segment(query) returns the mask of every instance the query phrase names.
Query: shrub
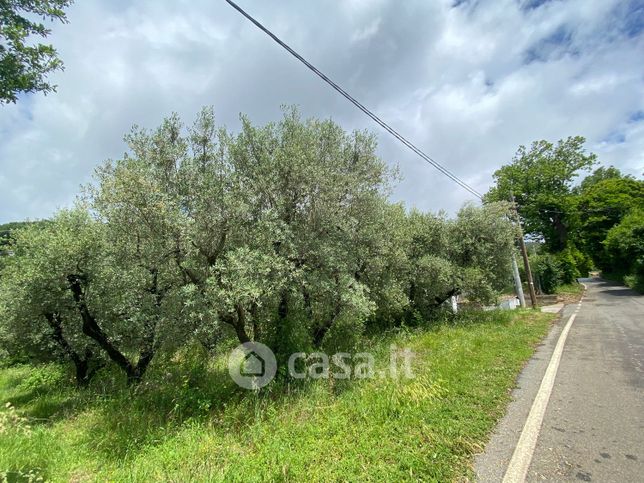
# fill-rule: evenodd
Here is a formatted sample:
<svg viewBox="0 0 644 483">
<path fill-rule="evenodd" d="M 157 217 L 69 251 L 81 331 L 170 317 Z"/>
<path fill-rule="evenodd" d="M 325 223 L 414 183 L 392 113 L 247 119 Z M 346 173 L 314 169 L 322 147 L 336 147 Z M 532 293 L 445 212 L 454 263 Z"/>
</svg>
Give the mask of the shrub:
<svg viewBox="0 0 644 483">
<path fill-rule="evenodd" d="M 19 389 L 23 391 L 40 391 L 52 389 L 62 384 L 66 377 L 64 368 L 57 364 L 52 363 L 33 367 L 28 377 L 23 380 L 19 385 Z"/>
<path fill-rule="evenodd" d="M 580 276 L 580 272 L 578 268 L 578 264 L 575 255 L 575 249 L 567 248 L 556 255 L 556 262 L 559 268 L 560 278 L 560 283 L 566 284 L 570 284 L 576 281 L 576 279 Z"/>
<path fill-rule="evenodd" d="M 531 261 L 533 273 L 539 284 L 543 293 L 548 294 L 554 294 L 557 287 L 562 283 L 563 277 L 561 268 L 556 256 L 548 253 L 545 253 L 533 256 Z"/>
<path fill-rule="evenodd" d="M 622 219 L 620 223 L 609 230 L 604 243 L 605 250 L 610 262 L 611 268 L 611 272 L 628 274 L 636 276 L 642 271 L 642 259 L 644 259 L 644 210 L 634 210 Z"/>
<path fill-rule="evenodd" d="M 580 277 L 588 277 L 590 272 L 593 268 L 593 263 L 591 258 L 586 254 L 582 252 L 576 248 L 572 248 L 572 255 L 574 258 L 577 269 Z"/>
<path fill-rule="evenodd" d="M 634 264 L 632 274 L 624 276 L 623 280 L 626 285 L 644 294 L 644 257 L 639 257 Z"/>
</svg>

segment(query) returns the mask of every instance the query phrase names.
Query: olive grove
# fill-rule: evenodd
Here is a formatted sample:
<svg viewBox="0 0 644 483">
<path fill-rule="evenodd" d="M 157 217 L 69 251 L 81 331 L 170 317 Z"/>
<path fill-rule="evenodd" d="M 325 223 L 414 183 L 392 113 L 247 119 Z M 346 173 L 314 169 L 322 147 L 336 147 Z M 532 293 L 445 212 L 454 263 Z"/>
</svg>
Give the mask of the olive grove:
<svg viewBox="0 0 644 483">
<path fill-rule="evenodd" d="M 152 132 L 135 127 L 126 138 L 130 150 L 122 159 L 103 163 L 73 209 L 59 212 L 50 223 L 17 230 L 0 279 L 0 342 L 5 350 L 36 358 L 61 358 L 75 365 L 78 384 L 83 385 L 105 364 L 116 364 L 131 383 L 139 382 L 157 353 L 173 350 L 195 340 L 214 352 L 224 340 L 260 341 L 272 348 L 282 362 L 291 352 L 320 347 L 347 348 L 355 344 L 368 326 L 377 329 L 429 320 L 449 297 L 460 293 L 473 302 L 491 302 L 508 281 L 514 234 L 505 203 L 489 203 L 483 207 L 465 206 L 454 218 L 408 210 L 387 200 L 396 175 L 376 154 L 376 137 L 366 132 L 346 132 L 331 120 L 303 120 L 294 108 L 286 110 L 282 121 L 257 127 L 244 117 L 238 135 L 216 125 L 212 109 L 204 109 L 188 129 L 173 115 Z"/>
</svg>

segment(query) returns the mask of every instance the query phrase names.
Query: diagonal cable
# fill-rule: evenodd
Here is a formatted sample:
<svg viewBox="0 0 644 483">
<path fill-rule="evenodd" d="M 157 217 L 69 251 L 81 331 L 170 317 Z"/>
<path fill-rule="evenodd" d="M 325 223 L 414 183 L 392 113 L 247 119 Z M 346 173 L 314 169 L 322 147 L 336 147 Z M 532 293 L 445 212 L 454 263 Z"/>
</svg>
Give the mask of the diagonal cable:
<svg viewBox="0 0 644 483">
<path fill-rule="evenodd" d="M 230 0 L 224 0 L 236 10 L 302 63 L 363 112 L 402 143 L 428 163 L 463 188 L 478 198 L 482 200 L 482 194 L 421 150 L 385 122 L 317 68 L 294 50 L 235 3 Z"/>
</svg>

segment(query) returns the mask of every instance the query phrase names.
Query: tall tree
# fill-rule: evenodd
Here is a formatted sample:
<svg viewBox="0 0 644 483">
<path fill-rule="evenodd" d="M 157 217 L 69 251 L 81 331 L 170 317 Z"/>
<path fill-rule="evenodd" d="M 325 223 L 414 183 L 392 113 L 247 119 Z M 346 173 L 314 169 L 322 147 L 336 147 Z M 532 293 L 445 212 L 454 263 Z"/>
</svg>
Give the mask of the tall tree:
<svg viewBox="0 0 644 483">
<path fill-rule="evenodd" d="M 18 93 L 42 92 L 47 93 L 55 90 L 56 86 L 47 81 L 47 75 L 64 67 L 53 45 L 33 43 L 32 36 L 47 37 L 51 31 L 43 23 L 32 20 L 39 17 L 44 20 L 67 22 L 64 9 L 72 4 L 72 0 L 0 0 L 0 103 L 16 102 Z"/>
<path fill-rule="evenodd" d="M 611 177 L 585 185 L 575 201 L 575 206 L 581 218 L 577 235 L 579 247 L 585 251 L 594 261 L 597 267 L 610 272 L 613 258 L 605 250 L 604 242 L 609 231 L 621 221 L 631 210 L 640 209 L 644 206 L 644 181 L 635 179 L 631 177 Z"/>
<path fill-rule="evenodd" d="M 519 214 L 522 220 L 526 233 L 543 237 L 549 249 L 556 252 L 564 249 L 567 245 L 569 235 L 577 220 L 575 212 L 572 208 L 573 200 L 571 196 L 574 181 L 581 171 L 589 169 L 596 161 L 596 155 L 586 153 L 583 147 L 585 140 L 581 135 L 561 140 L 554 144 L 544 140 L 534 142 L 528 150 L 525 146 L 520 146 L 511 163 L 502 167 L 494 173 L 495 184 L 484 197 L 488 201 L 510 200 L 511 194 L 515 197 Z"/>
</svg>

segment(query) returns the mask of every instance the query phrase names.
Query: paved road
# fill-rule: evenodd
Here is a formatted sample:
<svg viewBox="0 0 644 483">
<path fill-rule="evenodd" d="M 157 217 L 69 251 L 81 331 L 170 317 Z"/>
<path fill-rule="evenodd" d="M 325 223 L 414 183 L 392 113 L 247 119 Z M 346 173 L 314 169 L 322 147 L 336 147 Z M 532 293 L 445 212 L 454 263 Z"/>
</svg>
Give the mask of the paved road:
<svg viewBox="0 0 644 483">
<path fill-rule="evenodd" d="M 527 476 L 527 481 L 563 481 L 644 482 L 644 297 L 613 283 L 594 279 L 585 281 L 588 291 L 569 333 Z M 513 395 L 515 399 L 494 434 L 484 454 L 477 459 L 475 467 L 480 481 L 501 481 L 562 328 L 575 306 L 565 308 L 562 320 L 553 330 L 520 376 L 517 389 Z"/>
</svg>

